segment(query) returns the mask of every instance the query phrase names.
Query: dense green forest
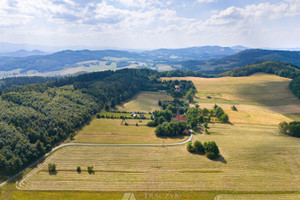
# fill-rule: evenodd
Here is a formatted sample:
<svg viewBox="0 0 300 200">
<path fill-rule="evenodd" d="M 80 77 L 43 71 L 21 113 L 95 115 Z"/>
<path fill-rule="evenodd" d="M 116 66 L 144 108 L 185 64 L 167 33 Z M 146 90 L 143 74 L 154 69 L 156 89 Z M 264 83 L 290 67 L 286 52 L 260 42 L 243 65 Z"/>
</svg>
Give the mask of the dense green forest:
<svg viewBox="0 0 300 200">
<path fill-rule="evenodd" d="M 300 75 L 300 70 L 296 65 L 274 61 L 266 61 L 264 62 L 256 63 L 237 68 L 221 74 L 218 76 L 232 76 L 236 77 L 241 76 L 247 76 L 251 75 L 255 73 L 262 72 L 270 74 L 274 74 L 279 76 L 293 79 L 298 76 Z"/>
<path fill-rule="evenodd" d="M 300 76 L 299 76 L 295 78 L 290 82 L 289 87 L 289 88 L 295 95 L 296 96 L 300 99 Z"/>
<path fill-rule="evenodd" d="M 98 72 L 71 77 L 57 79 L 43 83 L 6 88 L 2 93 L 0 101 L 0 171 L 4 174 L 9 174 L 14 173 L 35 160 L 72 135 L 77 130 L 90 121 L 95 114 L 103 109 L 109 109 L 130 98 L 140 91 L 150 91 L 165 90 L 170 94 L 174 96 L 184 96 L 187 90 L 195 86 L 189 81 L 158 81 L 159 75 L 157 71 L 145 69 L 121 69 L 123 70 Z M 176 85 L 180 85 L 183 89 L 179 92 L 174 92 Z M 25 82 L 29 80 L 20 79 Z"/>
<path fill-rule="evenodd" d="M 0 80 L 0 90 L 2 91 L 6 89 L 11 87 L 25 85 L 30 84 L 43 83 L 49 81 L 57 79 L 54 77 L 49 77 L 33 76 L 29 77 L 23 76 L 25 77 L 13 77 L 5 78 Z"/>
</svg>

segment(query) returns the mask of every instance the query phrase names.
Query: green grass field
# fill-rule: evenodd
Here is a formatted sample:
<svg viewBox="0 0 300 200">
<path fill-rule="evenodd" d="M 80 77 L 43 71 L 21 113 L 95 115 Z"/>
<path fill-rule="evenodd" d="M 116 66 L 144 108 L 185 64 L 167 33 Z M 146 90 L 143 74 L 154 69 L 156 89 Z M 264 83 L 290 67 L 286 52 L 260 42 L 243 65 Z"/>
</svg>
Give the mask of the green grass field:
<svg viewBox="0 0 300 200">
<path fill-rule="evenodd" d="M 159 143 L 157 144 L 166 143 L 172 143 L 182 141 L 188 137 L 176 138 L 157 138 L 154 132 L 154 128 L 146 126 L 145 125 L 149 120 L 138 120 L 133 119 L 122 121 L 122 119 L 94 119 L 90 124 L 86 126 L 77 134 L 72 142 L 89 143 L 109 143 L 113 144 L 118 143 L 125 143 L 129 144 L 136 143 Z M 125 127 L 125 122 L 129 125 Z M 137 122 L 140 126 L 135 126 Z"/>
<path fill-rule="evenodd" d="M 156 110 L 160 110 L 161 109 L 158 105 L 158 101 L 161 100 L 171 100 L 173 99 L 171 96 L 157 92 L 141 92 L 135 96 L 130 100 L 126 102 L 122 105 L 117 107 L 118 110 L 122 110 L 130 112 L 135 112 L 139 111 L 144 112 L 152 112 Z"/>
</svg>

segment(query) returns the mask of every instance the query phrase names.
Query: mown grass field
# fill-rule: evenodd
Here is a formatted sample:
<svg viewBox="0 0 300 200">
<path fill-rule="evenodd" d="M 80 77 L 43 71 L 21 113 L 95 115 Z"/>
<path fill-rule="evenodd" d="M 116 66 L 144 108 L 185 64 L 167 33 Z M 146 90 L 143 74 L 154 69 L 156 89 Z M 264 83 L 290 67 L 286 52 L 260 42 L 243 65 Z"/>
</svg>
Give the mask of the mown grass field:
<svg viewBox="0 0 300 200">
<path fill-rule="evenodd" d="M 171 100 L 173 99 L 171 96 L 157 92 L 141 92 L 128 101 L 126 102 L 122 105 L 117 107 L 118 110 L 122 110 L 130 112 L 138 112 L 136 111 L 145 112 L 152 112 L 156 110 L 160 110 L 161 109 L 158 105 L 158 101 L 161 100 Z"/>
<path fill-rule="evenodd" d="M 199 99 L 195 99 L 196 102 L 203 103 L 218 103 L 241 104 L 252 105 L 269 106 L 292 105 L 300 105 L 300 100 L 297 99 L 288 88 L 288 85 L 291 79 L 279 77 L 279 76 L 261 73 L 258 73 L 251 76 L 243 77 L 232 77 L 210 78 L 187 77 L 179 78 L 162 78 L 165 80 L 171 79 L 186 80 L 192 80 L 197 89 Z M 211 96 L 212 98 L 208 100 L 207 96 Z"/>
<path fill-rule="evenodd" d="M 193 138 L 203 142 L 213 140 L 218 144 L 223 158 L 213 162 L 202 155 L 189 154 L 186 149 L 186 145 L 167 147 L 98 147 L 94 146 L 66 147 L 56 152 L 28 174 L 19 185 L 23 190 L 77 190 L 100 191 L 138 191 L 199 190 L 203 191 L 214 190 L 255 192 L 288 191 L 300 191 L 300 173 L 299 169 L 300 163 L 300 139 L 284 136 L 279 134 L 276 126 L 256 125 L 235 125 L 211 124 L 209 131 L 214 133 L 207 135 L 197 135 Z M 47 168 L 47 162 L 56 163 L 58 171 L 56 175 L 49 175 Z M 90 174 L 86 171 L 78 174 L 75 167 L 80 166 L 85 170 L 88 165 L 94 165 L 95 174 Z"/>
<path fill-rule="evenodd" d="M 263 124 L 268 125 L 277 125 L 283 121 L 290 121 L 299 118 L 297 113 L 300 113 L 300 100 L 296 98 L 288 88 L 288 85 L 291 79 L 279 77 L 280 76 L 259 73 L 246 77 L 238 77 L 206 78 L 188 77 L 178 78 L 170 78 L 172 79 L 177 79 L 192 80 L 198 91 L 194 99 L 194 104 L 198 103 L 202 108 L 204 107 L 211 108 L 215 103 L 222 107 L 229 116 L 231 124 L 232 123 Z M 232 105 L 234 105 L 238 108 L 238 112 L 230 110 Z M 169 78 L 163 78 L 166 79 L 171 79 Z"/>
<path fill-rule="evenodd" d="M 111 143 L 109 144 L 124 143 L 130 144 L 137 143 L 159 143 L 157 144 L 166 143 L 172 143 L 182 141 L 188 137 L 176 138 L 157 138 L 154 132 L 155 128 L 146 126 L 145 125 L 149 120 L 144 120 L 134 119 L 126 120 L 122 122 L 122 119 L 94 119 L 90 124 L 86 126 L 77 134 L 72 142 L 89 143 Z M 125 122 L 129 125 L 125 127 Z M 137 122 L 140 126 L 135 126 Z"/>
</svg>

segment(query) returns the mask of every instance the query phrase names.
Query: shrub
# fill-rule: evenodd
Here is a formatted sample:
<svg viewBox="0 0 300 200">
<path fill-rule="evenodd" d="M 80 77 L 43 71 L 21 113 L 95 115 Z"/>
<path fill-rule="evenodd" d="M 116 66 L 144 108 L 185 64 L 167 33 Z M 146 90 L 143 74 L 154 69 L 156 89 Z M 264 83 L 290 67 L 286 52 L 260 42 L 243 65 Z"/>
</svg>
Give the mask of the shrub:
<svg viewBox="0 0 300 200">
<path fill-rule="evenodd" d="M 231 108 L 233 111 L 237 111 L 237 108 L 233 105 Z"/>
<path fill-rule="evenodd" d="M 125 125 L 128 126 L 128 124 L 129 123 L 125 122 Z"/>
<path fill-rule="evenodd" d="M 48 166 L 48 170 L 50 174 L 53 174 L 57 172 L 56 169 L 56 164 L 52 163 L 49 163 Z"/>
<path fill-rule="evenodd" d="M 208 128 L 208 125 L 206 121 L 204 124 L 205 129 L 206 128 Z"/>
<path fill-rule="evenodd" d="M 87 169 L 88 169 L 88 173 L 91 173 L 89 174 L 94 173 L 93 166 L 88 166 Z"/>
<path fill-rule="evenodd" d="M 99 119 L 101 118 L 101 115 L 99 114 L 98 113 L 96 117 Z"/>
<path fill-rule="evenodd" d="M 81 167 L 79 165 L 77 168 L 77 172 L 80 173 L 81 173 Z"/>
<path fill-rule="evenodd" d="M 209 141 L 211 142 L 205 142 L 203 145 L 205 152 L 206 156 L 210 159 L 216 159 L 219 155 L 219 149 L 215 142 L 213 141 Z"/>
</svg>

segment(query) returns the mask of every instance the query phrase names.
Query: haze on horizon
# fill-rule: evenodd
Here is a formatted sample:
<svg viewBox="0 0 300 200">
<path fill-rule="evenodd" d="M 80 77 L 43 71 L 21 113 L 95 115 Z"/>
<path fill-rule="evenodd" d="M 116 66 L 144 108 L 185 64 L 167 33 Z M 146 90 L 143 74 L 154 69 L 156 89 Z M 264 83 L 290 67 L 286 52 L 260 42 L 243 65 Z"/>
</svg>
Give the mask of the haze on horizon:
<svg viewBox="0 0 300 200">
<path fill-rule="evenodd" d="M 162 1 L 156 0 L 56 0 L 0 0 L 0 42 L 54 46 L 96 46 L 132 49 L 179 48 L 194 46 L 214 45 L 227 46 L 241 45 L 254 48 L 295 48 L 300 47 L 300 0 L 254 0 L 250 2 L 242 0 L 190 0 L 186 1 L 174 0 Z"/>
</svg>

